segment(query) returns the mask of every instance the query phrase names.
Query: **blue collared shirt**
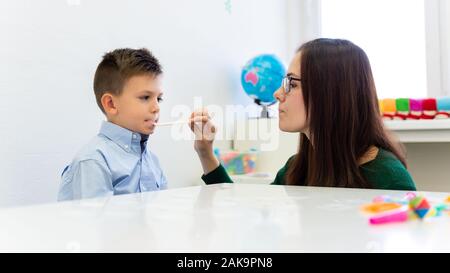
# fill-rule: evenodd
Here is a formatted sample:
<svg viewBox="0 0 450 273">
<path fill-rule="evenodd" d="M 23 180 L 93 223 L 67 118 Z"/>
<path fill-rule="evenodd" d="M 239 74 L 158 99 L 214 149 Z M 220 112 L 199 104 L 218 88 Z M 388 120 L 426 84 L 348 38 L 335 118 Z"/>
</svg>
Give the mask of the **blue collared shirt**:
<svg viewBox="0 0 450 273">
<path fill-rule="evenodd" d="M 104 121 L 102 124 L 99 134 L 84 147 L 75 157 L 71 164 L 64 169 L 61 183 L 58 195 L 58 201 L 98 197 L 114 195 L 158 190 L 167 188 L 167 182 L 157 158 L 148 148 L 145 141 L 143 151 L 141 151 L 141 135 L 109 122 Z"/>
</svg>

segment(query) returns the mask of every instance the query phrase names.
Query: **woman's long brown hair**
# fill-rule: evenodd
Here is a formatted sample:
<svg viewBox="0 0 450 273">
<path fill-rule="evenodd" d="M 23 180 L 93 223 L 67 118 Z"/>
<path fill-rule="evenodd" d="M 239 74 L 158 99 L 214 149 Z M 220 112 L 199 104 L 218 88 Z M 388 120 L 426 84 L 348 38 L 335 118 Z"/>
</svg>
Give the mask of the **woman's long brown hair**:
<svg viewBox="0 0 450 273">
<path fill-rule="evenodd" d="M 373 187 L 363 176 L 359 167 L 358 161 L 371 146 L 376 146 L 391 152 L 406 166 L 405 156 L 399 143 L 394 144 L 389 138 L 381 119 L 375 85 L 368 57 L 362 49 L 349 41 L 336 39 L 317 39 L 304 44 L 300 47 L 301 57 L 301 83 L 309 130 L 309 138 L 300 132 L 300 142 L 298 154 L 290 163 L 287 173 L 287 184 L 298 185 L 337 187 L 370 188 Z"/>
</svg>

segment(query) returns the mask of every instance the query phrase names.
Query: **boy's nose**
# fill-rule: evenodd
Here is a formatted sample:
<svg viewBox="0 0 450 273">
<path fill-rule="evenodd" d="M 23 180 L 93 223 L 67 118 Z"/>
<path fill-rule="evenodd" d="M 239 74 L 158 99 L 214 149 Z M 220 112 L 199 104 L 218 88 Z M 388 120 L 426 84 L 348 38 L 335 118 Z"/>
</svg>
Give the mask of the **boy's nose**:
<svg viewBox="0 0 450 273">
<path fill-rule="evenodd" d="M 284 90 L 283 92 L 282 87 L 280 87 L 274 94 L 274 98 L 276 99 L 280 102 L 284 101 L 285 97 L 284 94 Z"/>
<path fill-rule="evenodd" d="M 154 113 L 158 113 L 160 111 L 160 107 L 158 102 L 157 102 L 153 104 L 151 108 L 151 112 Z"/>
</svg>

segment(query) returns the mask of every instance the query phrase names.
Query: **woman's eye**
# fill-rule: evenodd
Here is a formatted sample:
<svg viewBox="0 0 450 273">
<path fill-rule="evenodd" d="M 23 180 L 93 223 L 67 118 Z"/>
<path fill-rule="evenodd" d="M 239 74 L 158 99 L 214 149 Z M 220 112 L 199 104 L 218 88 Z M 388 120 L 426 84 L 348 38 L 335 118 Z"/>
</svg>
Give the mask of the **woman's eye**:
<svg viewBox="0 0 450 273">
<path fill-rule="evenodd" d="M 297 86 L 297 84 L 291 83 L 290 86 L 292 88 L 296 88 Z"/>
</svg>

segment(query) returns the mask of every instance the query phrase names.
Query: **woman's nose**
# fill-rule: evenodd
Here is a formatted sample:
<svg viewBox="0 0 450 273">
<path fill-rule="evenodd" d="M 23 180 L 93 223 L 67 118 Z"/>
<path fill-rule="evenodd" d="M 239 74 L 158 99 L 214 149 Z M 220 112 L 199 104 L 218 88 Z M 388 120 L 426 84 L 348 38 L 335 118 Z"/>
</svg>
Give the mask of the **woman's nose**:
<svg viewBox="0 0 450 273">
<path fill-rule="evenodd" d="M 280 102 L 284 101 L 284 90 L 283 92 L 282 87 L 280 87 L 274 94 L 274 98 L 276 99 Z"/>
</svg>

